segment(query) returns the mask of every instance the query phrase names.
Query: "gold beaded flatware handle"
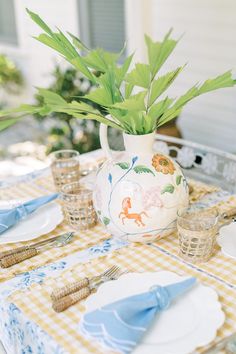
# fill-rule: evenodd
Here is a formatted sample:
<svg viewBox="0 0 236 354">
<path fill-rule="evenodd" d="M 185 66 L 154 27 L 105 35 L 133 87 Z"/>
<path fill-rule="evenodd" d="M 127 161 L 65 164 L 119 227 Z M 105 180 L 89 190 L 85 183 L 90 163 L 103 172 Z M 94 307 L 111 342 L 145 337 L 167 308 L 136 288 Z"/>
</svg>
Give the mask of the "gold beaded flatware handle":
<svg viewBox="0 0 236 354">
<path fill-rule="evenodd" d="M 69 232 L 53 237 L 52 237 L 48 239 L 28 245 L 16 248 L 11 250 L 0 252 L 0 260 L 5 257 L 13 254 L 28 250 L 33 248 L 37 249 L 39 247 L 47 247 L 53 246 L 58 247 L 62 246 L 70 241 L 74 235 L 74 232 Z"/>
<path fill-rule="evenodd" d="M 0 258 L 0 266 L 3 268 L 7 268 L 23 261 L 30 258 L 35 256 L 41 252 L 46 250 L 48 248 L 56 248 L 65 246 L 66 244 L 70 242 L 74 234 L 73 232 L 69 232 L 55 237 L 48 240 L 42 241 L 34 244 L 34 247 L 30 246 L 24 246 L 27 247 L 22 249 L 24 250 L 15 249 L 11 254 L 11 250 L 9 254 L 5 254 L 3 258 Z"/>
<path fill-rule="evenodd" d="M 29 249 L 31 247 L 27 246 L 21 246 L 23 247 L 19 247 L 11 250 L 0 252 L 0 259 L 5 258 L 3 257 L 9 256 L 13 254 L 15 254 Z"/>
<path fill-rule="evenodd" d="M 122 271 L 119 267 L 115 266 L 113 268 L 112 266 L 113 271 L 110 271 L 110 276 L 105 277 L 103 276 L 98 280 L 99 277 L 95 277 L 92 279 L 96 278 L 95 282 L 91 281 L 90 283 L 89 281 L 89 286 L 84 287 L 78 291 L 65 296 L 53 301 L 52 308 L 53 308 L 55 312 L 61 312 L 80 301 L 86 298 L 91 294 L 92 290 L 96 290 L 100 285 L 110 280 L 114 280 L 118 279 L 121 275 L 128 273 L 128 270 Z"/>
<path fill-rule="evenodd" d="M 53 302 L 52 307 L 53 308 L 55 312 L 61 312 L 65 310 L 71 306 L 84 299 L 88 297 L 91 293 L 91 289 L 88 287 L 84 287 L 78 291 L 66 296 L 59 299 Z"/>
<path fill-rule="evenodd" d="M 83 288 L 84 287 L 89 286 L 92 284 L 90 283 L 99 282 L 104 277 L 108 278 L 108 280 L 113 276 L 117 274 L 120 270 L 120 268 L 119 267 L 115 265 L 105 271 L 101 274 L 97 276 L 90 278 L 85 278 L 81 280 L 71 283 L 61 288 L 56 289 L 52 292 L 51 297 L 52 301 L 55 301 L 59 299 L 77 291 Z"/>
<path fill-rule="evenodd" d="M 33 248 L 32 248 L 16 253 L 6 256 L 0 260 L 0 264 L 2 268 L 7 268 L 11 266 L 19 263 L 25 260 L 33 257 L 37 255 L 38 253 L 37 249 Z"/>
<path fill-rule="evenodd" d="M 74 293 L 78 291 L 83 288 L 88 287 L 89 283 L 89 279 L 87 278 L 83 278 L 85 279 L 71 283 L 67 285 L 62 288 L 55 289 L 52 293 L 51 295 L 51 299 L 54 301 L 58 300 L 72 293 Z"/>
</svg>

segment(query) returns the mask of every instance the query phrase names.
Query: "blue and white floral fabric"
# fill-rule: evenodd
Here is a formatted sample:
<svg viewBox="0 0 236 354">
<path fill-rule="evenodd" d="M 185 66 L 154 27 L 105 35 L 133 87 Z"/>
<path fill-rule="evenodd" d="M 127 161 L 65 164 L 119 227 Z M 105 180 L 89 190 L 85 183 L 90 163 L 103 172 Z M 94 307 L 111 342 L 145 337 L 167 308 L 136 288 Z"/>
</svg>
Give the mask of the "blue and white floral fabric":
<svg viewBox="0 0 236 354">
<path fill-rule="evenodd" d="M 117 239 L 109 239 L 97 245 L 72 255 L 66 257 L 57 262 L 36 269 L 32 271 L 23 273 L 8 281 L 1 284 L 0 291 L 0 338 L 8 354 L 68 354 L 45 332 L 33 322 L 28 320 L 26 316 L 12 303 L 7 300 L 8 297 L 16 291 L 27 289 L 30 285 L 35 283 L 42 284 L 47 277 L 57 277 L 62 271 L 71 267 L 76 264 L 88 262 L 90 260 L 101 256 L 105 254 L 121 248 L 127 246 L 127 242 L 121 241 Z"/>
</svg>

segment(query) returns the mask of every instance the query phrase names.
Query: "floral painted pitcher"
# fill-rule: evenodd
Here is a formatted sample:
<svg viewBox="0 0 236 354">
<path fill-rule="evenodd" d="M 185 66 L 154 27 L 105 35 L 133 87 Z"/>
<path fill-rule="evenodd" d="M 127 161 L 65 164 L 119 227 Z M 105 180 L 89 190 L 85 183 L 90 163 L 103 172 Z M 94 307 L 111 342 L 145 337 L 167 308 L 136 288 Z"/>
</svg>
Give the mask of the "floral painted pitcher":
<svg viewBox="0 0 236 354">
<path fill-rule="evenodd" d="M 101 145 L 108 158 L 108 159 L 97 172 L 96 182 L 94 194 L 94 203 L 99 219 L 113 236 L 134 242 L 151 242 L 171 233 L 175 227 L 177 210 L 188 205 L 189 198 L 187 182 L 178 164 L 169 157 L 157 152 L 153 153 L 153 147 L 155 132 L 144 135 L 135 135 L 123 134 L 125 147 L 125 151 L 119 152 L 111 152 L 107 139 L 107 126 L 101 124 L 100 133 L 100 137 Z"/>
</svg>

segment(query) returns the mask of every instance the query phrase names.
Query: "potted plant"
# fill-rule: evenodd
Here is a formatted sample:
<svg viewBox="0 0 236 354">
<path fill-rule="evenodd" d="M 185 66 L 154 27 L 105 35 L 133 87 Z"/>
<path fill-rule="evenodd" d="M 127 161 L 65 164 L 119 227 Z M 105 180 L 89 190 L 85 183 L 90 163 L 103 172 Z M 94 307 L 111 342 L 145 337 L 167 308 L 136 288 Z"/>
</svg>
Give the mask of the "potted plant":
<svg viewBox="0 0 236 354">
<path fill-rule="evenodd" d="M 150 37 L 145 36 L 148 55 L 148 63 L 137 63 L 133 69 L 129 70 L 134 55 L 126 58 L 122 65 L 118 64 L 122 51 L 118 54 L 106 52 L 102 49 L 90 50 L 76 37 L 69 33 L 67 37 L 59 30 L 54 33 L 38 15 L 28 10 L 29 15 L 44 31 L 36 39 L 60 53 L 67 61 L 86 76 L 97 88 L 81 98 L 81 102 L 72 101 L 68 103 L 59 95 L 49 90 L 38 89 L 38 93 L 42 98 L 42 104 L 39 108 L 31 105 L 23 105 L 14 110 L 2 112 L 1 116 L 3 121 L 13 114 L 15 118 L 34 113 L 42 114 L 54 112 L 66 113 L 80 119 L 94 119 L 101 123 L 100 136 L 102 148 L 110 158 L 98 172 L 94 197 L 95 206 L 100 219 L 112 234 L 133 241 L 149 242 L 168 233 L 173 229 L 178 208 L 188 204 L 188 186 L 179 166 L 168 157 L 158 153 L 153 153 L 152 148 L 156 129 L 169 122 L 178 116 L 187 102 L 200 95 L 221 88 L 234 86 L 236 82 L 232 79 L 230 71 L 192 87 L 179 98 L 173 98 L 164 94 L 168 88 L 185 67 L 185 65 L 163 75 L 159 75 L 159 71 L 179 42 L 170 37 L 173 31 L 169 31 L 161 42 L 154 42 Z M 123 131 L 125 147 L 126 151 L 114 157 L 109 149 L 106 135 L 107 125 Z M 103 113 L 92 106 L 97 103 L 103 107 Z M 94 71 L 102 72 L 99 77 L 95 76 Z"/>
</svg>

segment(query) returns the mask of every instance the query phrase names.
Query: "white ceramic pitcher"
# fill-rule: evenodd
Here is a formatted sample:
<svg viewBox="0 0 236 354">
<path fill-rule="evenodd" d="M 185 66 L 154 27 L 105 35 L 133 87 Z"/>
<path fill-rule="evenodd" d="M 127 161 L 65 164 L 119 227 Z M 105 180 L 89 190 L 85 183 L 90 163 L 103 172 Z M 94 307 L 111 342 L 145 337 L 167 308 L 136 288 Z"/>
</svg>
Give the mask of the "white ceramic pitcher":
<svg viewBox="0 0 236 354">
<path fill-rule="evenodd" d="M 169 157 L 157 152 L 153 152 L 153 145 L 155 136 L 155 132 L 144 135 L 130 135 L 123 132 L 125 151 L 115 153 L 110 150 L 107 138 L 107 126 L 101 123 L 100 132 L 100 137 L 101 145 L 108 159 L 97 172 L 94 195 L 94 205 L 100 220 L 106 227 L 109 232 L 114 236 L 134 242 L 150 242 L 158 239 L 170 233 L 175 227 L 177 211 L 180 207 L 186 207 L 189 201 L 188 186 L 185 178 L 178 164 Z"/>
</svg>

